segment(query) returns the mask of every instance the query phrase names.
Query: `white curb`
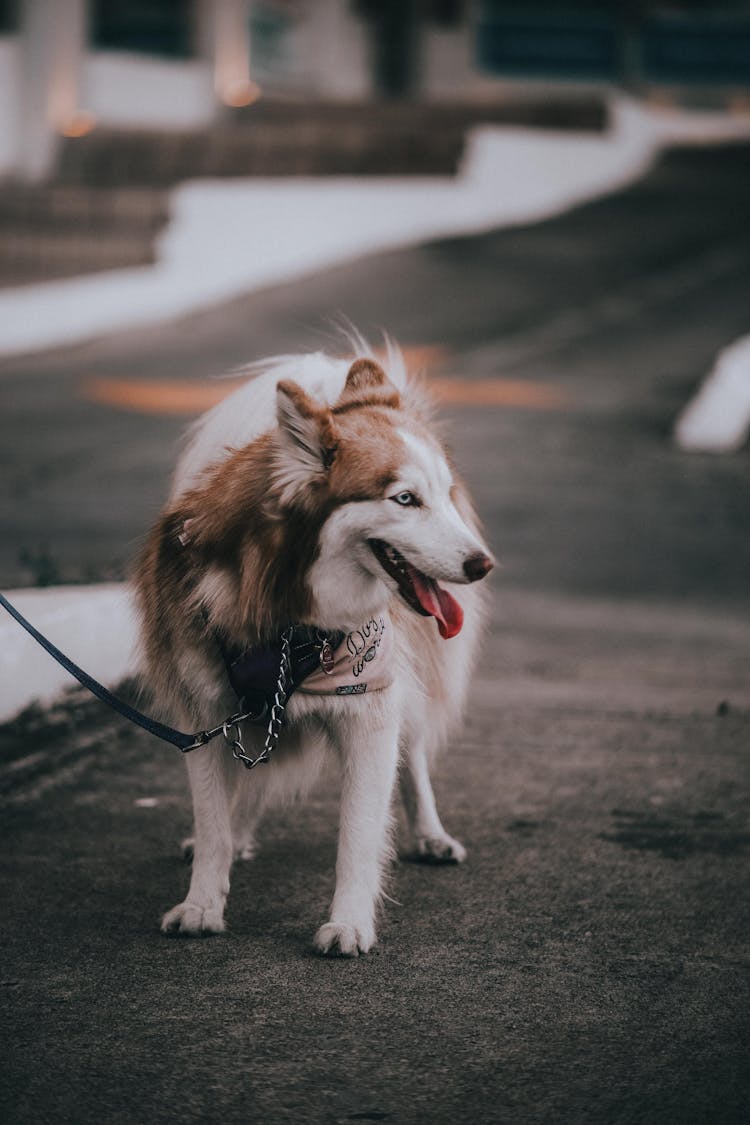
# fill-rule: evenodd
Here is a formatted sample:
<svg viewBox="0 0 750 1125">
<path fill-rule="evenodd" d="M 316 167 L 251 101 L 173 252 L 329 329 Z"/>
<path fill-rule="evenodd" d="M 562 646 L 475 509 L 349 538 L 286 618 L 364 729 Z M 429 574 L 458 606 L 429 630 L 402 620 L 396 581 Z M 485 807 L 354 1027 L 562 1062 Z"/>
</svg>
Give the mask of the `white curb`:
<svg viewBox="0 0 750 1125">
<path fill-rule="evenodd" d="M 722 350 L 718 355 L 713 368 L 697 393 L 680 414 L 675 425 L 675 439 L 679 447 L 687 451 L 722 453 L 737 451 L 744 444 L 750 431 L 750 335 L 741 338 Z"/>
<path fill-rule="evenodd" d="M 6 597 L 33 625 L 76 663 L 110 688 L 136 670 L 137 633 L 135 616 L 128 587 L 123 584 L 105 584 L 86 587 L 61 587 L 4 591 Z M 6 612 L 0 607 L 0 720 L 8 720 L 32 703 L 49 704 L 77 682 Z"/>
</svg>

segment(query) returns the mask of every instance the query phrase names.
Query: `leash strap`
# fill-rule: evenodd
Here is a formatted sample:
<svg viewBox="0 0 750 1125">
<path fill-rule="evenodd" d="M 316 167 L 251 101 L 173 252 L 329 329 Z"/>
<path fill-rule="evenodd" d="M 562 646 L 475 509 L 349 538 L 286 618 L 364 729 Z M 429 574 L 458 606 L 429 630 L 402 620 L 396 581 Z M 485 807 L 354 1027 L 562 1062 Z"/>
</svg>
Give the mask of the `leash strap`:
<svg viewBox="0 0 750 1125">
<path fill-rule="evenodd" d="M 93 694 L 125 718 L 138 725 L 156 737 L 177 747 L 184 753 L 201 747 L 219 734 L 224 733 L 224 727 L 251 717 L 247 715 L 232 716 L 226 723 L 210 730 L 189 734 L 163 724 L 139 711 L 115 695 L 76 664 L 30 624 L 16 608 L 0 592 L 0 603 L 15 620 L 65 669 Z"/>
</svg>

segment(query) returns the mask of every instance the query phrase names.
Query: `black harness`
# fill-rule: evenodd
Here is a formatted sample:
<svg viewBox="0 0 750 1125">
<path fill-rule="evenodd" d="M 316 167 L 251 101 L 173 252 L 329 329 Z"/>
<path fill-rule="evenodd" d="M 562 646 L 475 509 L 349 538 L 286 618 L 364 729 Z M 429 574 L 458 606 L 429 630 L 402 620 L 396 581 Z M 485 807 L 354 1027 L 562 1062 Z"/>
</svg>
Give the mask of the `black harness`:
<svg viewBox="0 0 750 1125">
<path fill-rule="evenodd" d="M 243 649 L 225 644 L 217 633 L 216 639 L 230 683 L 242 708 L 260 715 L 256 722 L 264 721 L 275 692 L 282 653 L 281 634 L 273 645 Z M 305 679 L 320 668 L 331 671 L 334 652 L 346 637 L 343 632 L 324 633 L 315 627 L 298 625 L 291 628 L 291 664 L 286 694 L 287 701 Z"/>
</svg>

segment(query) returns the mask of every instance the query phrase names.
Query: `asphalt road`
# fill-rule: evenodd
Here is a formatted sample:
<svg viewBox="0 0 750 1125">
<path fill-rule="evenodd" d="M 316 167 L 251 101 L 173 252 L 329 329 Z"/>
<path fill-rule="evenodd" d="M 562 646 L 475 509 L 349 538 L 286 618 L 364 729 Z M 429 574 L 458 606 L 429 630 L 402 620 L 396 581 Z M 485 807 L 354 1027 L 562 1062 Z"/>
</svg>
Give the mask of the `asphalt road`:
<svg viewBox="0 0 750 1125">
<path fill-rule="evenodd" d="M 330 895 L 335 844 L 336 779 L 310 803 L 267 824 L 258 859 L 235 872 L 226 937 L 172 942 L 158 935 L 156 917 L 179 898 L 186 877 L 176 845 L 190 824 L 181 761 L 77 694 L 49 716 L 31 713 L 1 729 L 4 1051 L 0 1111 L 11 1122 L 192 1121 L 456 1123 L 737 1123 L 747 1121 L 749 777 L 750 685 L 748 452 L 720 458 L 683 455 L 668 442 L 671 421 L 722 345 L 748 330 L 750 246 L 749 150 L 672 154 L 637 188 L 538 226 L 382 255 L 167 326 L 1 366 L 2 583 L 117 575 L 162 499 L 182 419 L 82 398 L 84 377 L 195 380 L 268 352 L 322 344 L 327 317 L 339 311 L 368 331 L 382 324 L 408 344 L 443 346 L 434 374 L 557 390 L 557 406 L 510 408 L 458 402 L 446 410 L 452 438 L 503 566 L 465 732 L 440 767 L 438 791 L 448 828 L 470 848 L 463 868 L 396 864 L 377 953 L 353 962 L 319 960 L 309 944 Z"/>
</svg>

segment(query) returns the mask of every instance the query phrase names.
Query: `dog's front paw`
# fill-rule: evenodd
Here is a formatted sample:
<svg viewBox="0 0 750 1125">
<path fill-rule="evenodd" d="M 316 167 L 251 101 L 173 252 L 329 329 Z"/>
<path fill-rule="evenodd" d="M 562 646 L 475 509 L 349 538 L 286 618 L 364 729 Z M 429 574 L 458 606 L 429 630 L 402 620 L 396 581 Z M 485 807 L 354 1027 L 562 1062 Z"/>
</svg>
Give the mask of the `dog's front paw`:
<svg viewBox="0 0 750 1125">
<path fill-rule="evenodd" d="M 314 944 L 318 952 L 328 955 L 350 957 L 355 957 L 362 953 L 367 953 L 375 943 L 375 933 L 373 927 L 358 927 L 354 925 L 342 922 L 329 922 L 320 927 L 314 938 Z"/>
<path fill-rule="evenodd" d="M 464 846 L 446 833 L 440 836 L 418 837 L 416 841 L 416 859 L 426 863 L 441 864 L 456 864 L 463 863 L 467 857 L 467 852 Z"/>
<path fill-rule="evenodd" d="M 204 907 L 199 904 L 190 902 L 186 900 L 173 908 L 163 916 L 161 924 L 162 933 L 170 935 L 205 936 L 224 932 L 225 927 L 222 908 L 217 906 Z"/>
</svg>

